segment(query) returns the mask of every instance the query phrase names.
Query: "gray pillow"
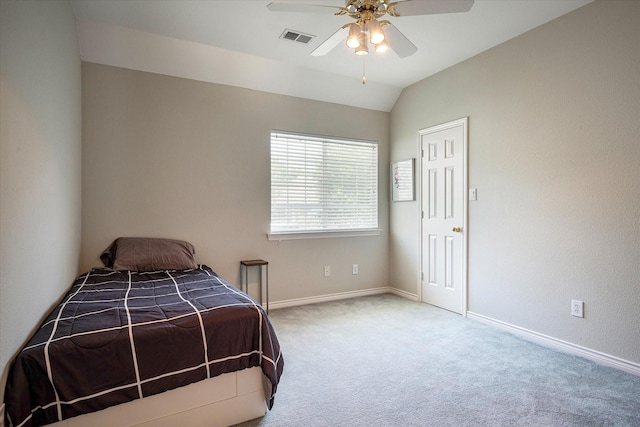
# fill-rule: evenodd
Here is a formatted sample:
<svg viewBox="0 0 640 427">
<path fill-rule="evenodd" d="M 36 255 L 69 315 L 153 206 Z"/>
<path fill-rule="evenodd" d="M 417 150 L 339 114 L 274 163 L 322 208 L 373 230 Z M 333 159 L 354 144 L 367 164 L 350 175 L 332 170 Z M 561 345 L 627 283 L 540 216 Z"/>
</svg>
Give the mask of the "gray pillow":
<svg viewBox="0 0 640 427">
<path fill-rule="evenodd" d="M 185 241 L 160 238 L 119 237 L 108 248 L 103 251 L 100 257 L 105 266 L 117 270 L 145 271 L 168 270 L 184 270 L 198 268 L 194 258 L 195 250 L 192 244 Z"/>
</svg>

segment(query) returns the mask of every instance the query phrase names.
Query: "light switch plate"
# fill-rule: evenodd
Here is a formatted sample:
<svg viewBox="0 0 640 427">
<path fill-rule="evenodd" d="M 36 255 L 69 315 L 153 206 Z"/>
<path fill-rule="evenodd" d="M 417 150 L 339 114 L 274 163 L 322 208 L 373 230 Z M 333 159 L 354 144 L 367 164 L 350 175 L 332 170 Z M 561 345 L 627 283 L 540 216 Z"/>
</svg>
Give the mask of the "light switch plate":
<svg viewBox="0 0 640 427">
<path fill-rule="evenodd" d="M 473 188 L 474 189 L 469 189 L 469 200 L 472 201 L 476 201 L 477 199 L 477 189 Z"/>
</svg>

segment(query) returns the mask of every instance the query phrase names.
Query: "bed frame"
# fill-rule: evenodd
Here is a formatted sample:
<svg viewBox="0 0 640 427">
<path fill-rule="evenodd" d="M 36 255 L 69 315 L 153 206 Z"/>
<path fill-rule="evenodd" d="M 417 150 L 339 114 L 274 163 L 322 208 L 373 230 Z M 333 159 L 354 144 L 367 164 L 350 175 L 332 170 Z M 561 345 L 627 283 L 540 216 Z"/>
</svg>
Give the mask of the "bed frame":
<svg viewBox="0 0 640 427">
<path fill-rule="evenodd" d="M 261 368 L 254 367 L 244 370 L 225 374 L 183 387 L 94 412 L 67 419 L 50 425 L 54 427 L 83 427 L 87 426 L 104 427 L 123 427 L 127 426 L 148 427 L 173 427 L 186 425 L 190 427 L 224 427 L 264 416 L 266 412 L 265 393 Z"/>
</svg>

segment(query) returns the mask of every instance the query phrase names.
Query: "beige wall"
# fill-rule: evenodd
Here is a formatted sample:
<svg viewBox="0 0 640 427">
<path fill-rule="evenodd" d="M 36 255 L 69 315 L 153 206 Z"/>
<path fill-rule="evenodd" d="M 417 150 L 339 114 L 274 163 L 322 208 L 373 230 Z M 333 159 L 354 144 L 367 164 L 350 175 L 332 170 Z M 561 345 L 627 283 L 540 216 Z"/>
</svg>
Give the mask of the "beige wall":
<svg viewBox="0 0 640 427">
<path fill-rule="evenodd" d="M 597 1 L 405 89 L 391 113 L 391 160 L 417 156 L 417 130 L 469 115 L 469 187 L 478 189 L 478 200 L 469 203 L 469 311 L 640 364 L 640 1 Z M 395 287 L 417 294 L 418 250 L 418 201 L 411 204 L 391 205 L 390 274 Z M 570 317 L 570 299 L 585 301 L 585 319 Z"/>
<path fill-rule="evenodd" d="M 232 283 L 239 284 L 241 259 L 264 258 L 270 262 L 270 301 L 280 301 L 388 286 L 388 205 L 389 113 L 367 110 L 89 63 L 83 63 L 83 159 L 82 270 L 100 265 L 98 255 L 113 239 L 122 236 L 147 236 L 185 239 L 195 244 L 197 261 L 207 264 Z M 302 240 L 275 242 L 267 240 L 270 218 L 270 179 L 269 140 L 271 128 L 379 141 L 380 170 L 379 223 L 383 231 L 381 236 Z M 323 277 L 324 265 L 331 265 L 332 277 Z M 359 263 L 359 275 L 351 275 L 352 263 Z"/>
<path fill-rule="evenodd" d="M 9 362 L 54 303 L 60 299 L 77 273 L 80 243 L 81 193 L 81 84 L 79 51 L 73 14 L 67 1 L 28 2 L 23 1 L 1 1 L 0 6 L 0 373 L 0 391 L 4 388 Z"/>
</svg>

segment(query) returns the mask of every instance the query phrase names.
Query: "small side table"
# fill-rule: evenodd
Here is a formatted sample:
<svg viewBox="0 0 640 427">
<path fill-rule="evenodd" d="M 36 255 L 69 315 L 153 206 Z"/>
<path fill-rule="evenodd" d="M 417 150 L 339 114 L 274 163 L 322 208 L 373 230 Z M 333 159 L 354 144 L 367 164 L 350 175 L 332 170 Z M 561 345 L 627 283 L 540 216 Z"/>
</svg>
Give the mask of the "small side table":
<svg viewBox="0 0 640 427">
<path fill-rule="evenodd" d="M 259 267 L 260 273 L 260 283 L 259 288 L 260 302 L 262 305 L 262 286 L 263 288 L 262 279 L 263 278 L 262 271 L 262 266 L 265 266 L 266 274 L 266 311 L 268 315 L 269 309 L 269 283 L 268 266 L 268 262 L 264 260 L 260 259 L 254 260 L 243 260 L 240 262 L 242 267 L 244 271 L 244 280 L 242 288 L 243 291 L 248 294 L 248 273 L 249 267 Z"/>
</svg>

